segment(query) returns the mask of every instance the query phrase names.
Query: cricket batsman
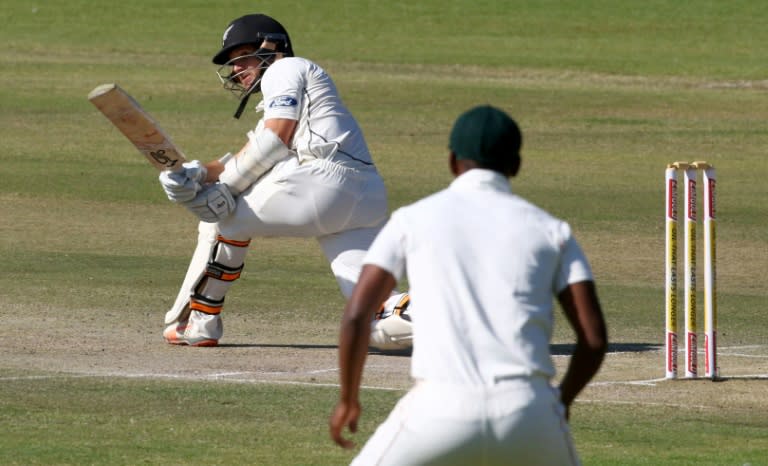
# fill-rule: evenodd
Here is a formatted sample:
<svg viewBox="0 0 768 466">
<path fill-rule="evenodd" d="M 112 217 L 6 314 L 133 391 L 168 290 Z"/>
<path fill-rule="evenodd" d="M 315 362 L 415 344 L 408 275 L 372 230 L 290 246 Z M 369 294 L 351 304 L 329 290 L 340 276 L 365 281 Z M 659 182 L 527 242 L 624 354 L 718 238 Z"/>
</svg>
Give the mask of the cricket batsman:
<svg viewBox="0 0 768 466">
<path fill-rule="evenodd" d="M 255 108 L 258 119 L 241 149 L 206 163 L 195 160 L 184 164 L 183 170 L 176 172 L 164 171 L 159 180 L 169 199 L 186 207 L 200 219 L 198 243 L 175 302 L 165 317 L 164 339 L 171 345 L 216 346 L 224 334 L 221 313 L 229 287 L 240 277 L 250 243 L 264 237 L 296 237 L 315 238 L 326 257 L 343 295 L 349 297 L 360 273 L 363 256 L 388 217 L 387 194 L 384 183 L 375 166 L 361 128 L 342 100 L 333 81 L 323 68 L 313 61 L 295 56 L 288 32 L 278 21 L 264 14 L 248 14 L 232 21 L 224 31 L 220 50 L 213 57 L 223 87 L 234 94 L 240 102 L 234 117 L 240 118 L 252 95 L 262 95 Z M 401 344 L 409 345 L 410 324 L 393 311 L 391 319 L 378 319 L 371 324 L 375 334 L 371 345 L 385 347 L 392 341 L 384 341 L 391 333 L 376 327 L 396 324 Z"/>
</svg>

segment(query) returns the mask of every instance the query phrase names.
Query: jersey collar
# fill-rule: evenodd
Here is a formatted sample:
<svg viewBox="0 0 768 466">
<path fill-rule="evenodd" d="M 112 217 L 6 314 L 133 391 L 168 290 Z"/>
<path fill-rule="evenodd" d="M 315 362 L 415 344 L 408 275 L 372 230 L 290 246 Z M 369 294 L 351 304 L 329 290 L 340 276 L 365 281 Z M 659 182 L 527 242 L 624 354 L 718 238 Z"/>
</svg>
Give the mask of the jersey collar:
<svg viewBox="0 0 768 466">
<path fill-rule="evenodd" d="M 512 191 L 508 178 L 500 173 L 493 170 L 476 168 L 471 169 L 454 179 L 450 186 L 451 189 L 466 190 L 488 190 L 511 193 Z"/>
</svg>

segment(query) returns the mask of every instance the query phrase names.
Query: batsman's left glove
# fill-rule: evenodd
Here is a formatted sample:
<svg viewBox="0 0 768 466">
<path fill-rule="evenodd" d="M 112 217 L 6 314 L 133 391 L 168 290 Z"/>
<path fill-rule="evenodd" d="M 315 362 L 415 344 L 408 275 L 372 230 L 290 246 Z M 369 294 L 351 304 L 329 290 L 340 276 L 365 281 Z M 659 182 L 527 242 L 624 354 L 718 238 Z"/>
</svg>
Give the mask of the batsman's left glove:
<svg viewBox="0 0 768 466">
<path fill-rule="evenodd" d="M 215 223 L 226 218 L 234 212 L 236 203 L 229 189 L 225 184 L 218 183 L 205 186 L 192 200 L 181 203 L 202 221 L 209 223 Z"/>
</svg>

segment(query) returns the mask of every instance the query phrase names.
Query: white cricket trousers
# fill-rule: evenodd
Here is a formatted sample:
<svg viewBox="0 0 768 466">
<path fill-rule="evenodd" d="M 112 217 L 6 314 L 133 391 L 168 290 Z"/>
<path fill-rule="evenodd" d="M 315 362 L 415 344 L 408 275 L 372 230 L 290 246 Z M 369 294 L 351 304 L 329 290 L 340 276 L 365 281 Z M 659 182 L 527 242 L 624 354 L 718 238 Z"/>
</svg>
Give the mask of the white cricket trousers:
<svg viewBox="0 0 768 466">
<path fill-rule="evenodd" d="M 319 159 L 299 163 L 295 156 L 279 163 L 261 179 L 244 192 L 237 200 L 235 212 L 218 224 L 219 231 L 226 239 L 245 240 L 257 237 L 315 237 L 327 258 L 343 294 L 349 297 L 359 275 L 365 253 L 387 219 L 388 212 L 386 186 L 375 168 L 356 163 L 354 167 L 333 160 Z"/>
<path fill-rule="evenodd" d="M 236 210 L 231 216 L 216 224 L 201 222 L 199 228 L 198 243 L 185 278 L 174 304 L 167 316 L 181 316 L 189 301 L 190 294 L 204 273 L 218 234 L 232 240 L 244 241 L 259 237 L 315 237 L 327 258 L 343 295 L 349 298 L 359 275 L 365 254 L 386 220 L 388 213 L 386 186 L 375 168 L 358 164 L 354 167 L 330 160 L 320 159 L 299 163 L 295 156 L 278 163 L 274 168 L 237 198 Z"/>
<path fill-rule="evenodd" d="M 465 387 L 420 381 L 399 401 L 388 418 L 378 428 L 352 463 L 353 466 L 375 466 L 444 465 L 469 466 L 511 465 L 574 466 L 580 464 L 564 414 L 565 410 L 559 399 L 558 391 L 544 378 L 513 378 L 489 387 Z"/>
</svg>

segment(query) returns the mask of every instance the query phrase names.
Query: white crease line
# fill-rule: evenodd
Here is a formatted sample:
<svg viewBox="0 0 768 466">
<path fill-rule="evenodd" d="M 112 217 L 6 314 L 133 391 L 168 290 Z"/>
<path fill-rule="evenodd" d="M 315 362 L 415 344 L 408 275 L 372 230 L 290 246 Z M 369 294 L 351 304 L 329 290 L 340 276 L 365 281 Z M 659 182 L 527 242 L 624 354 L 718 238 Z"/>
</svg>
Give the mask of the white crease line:
<svg viewBox="0 0 768 466">
<path fill-rule="evenodd" d="M 315 374 L 330 373 L 337 372 L 340 370 L 337 368 L 332 368 L 330 369 L 325 369 L 308 371 L 307 374 Z"/>
<path fill-rule="evenodd" d="M 682 404 L 668 403 L 654 402 L 632 401 L 608 400 L 601 400 L 581 399 L 577 398 L 574 402 L 579 403 L 609 404 L 622 405 L 629 405 L 652 406 L 664 407 L 683 408 L 712 409 L 717 407 L 712 406 L 696 405 Z"/>
<path fill-rule="evenodd" d="M 768 374 L 754 374 L 752 375 L 743 375 L 729 376 L 725 376 L 722 378 L 729 379 L 737 379 L 735 380 L 742 379 L 768 379 Z"/>
<path fill-rule="evenodd" d="M 219 378 L 226 378 L 243 375 L 247 375 L 253 373 L 251 372 L 244 372 L 240 371 L 242 372 L 236 372 L 220 373 L 216 374 L 216 373 L 210 375 L 210 377 Z"/>
<path fill-rule="evenodd" d="M 137 379 L 162 379 L 185 380 L 198 382 L 211 381 L 224 381 L 238 383 L 268 384 L 324 387 L 339 388 L 339 384 L 333 383 L 308 382 L 272 379 L 240 379 L 225 377 L 226 375 L 241 374 L 287 374 L 287 372 L 272 373 L 262 372 L 239 372 L 237 373 L 211 374 L 202 376 L 179 374 L 135 373 L 91 373 L 71 374 L 40 376 L 28 376 L 0 377 L 0 382 L 9 381 L 32 380 L 62 379 L 71 378 L 92 378 L 107 377 Z M 362 385 L 360 388 L 365 389 L 385 391 L 406 391 L 407 388 L 384 387 L 380 386 Z"/>
<path fill-rule="evenodd" d="M 718 347 L 717 349 L 718 357 L 723 355 L 728 356 L 754 358 L 768 358 L 768 355 L 755 355 L 728 351 L 744 350 L 763 349 L 768 348 L 768 345 L 744 345 L 742 346 Z M 640 353 L 660 353 L 665 351 L 663 345 L 656 347 L 649 347 L 646 349 L 628 350 L 620 351 L 608 351 L 607 355 L 634 355 Z M 571 354 L 553 354 L 552 358 L 570 358 Z M 696 353 L 701 355 L 705 354 L 705 349 L 699 348 Z M 682 348 L 677 351 L 682 355 L 686 350 Z"/>
<path fill-rule="evenodd" d="M 717 356 L 725 356 L 736 357 L 751 358 L 764 359 L 768 358 L 768 355 L 753 355 L 738 353 L 724 353 L 720 351 L 719 350 Z"/>
<path fill-rule="evenodd" d="M 259 375 L 274 376 L 296 374 L 288 371 L 240 371 L 236 372 L 215 373 L 201 376 L 202 377 L 218 378 L 225 379 L 233 377 L 252 375 Z"/>
<path fill-rule="evenodd" d="M 120 374 L 109 373 L 105 374 L 92 374 L 93 377 L 116 377 L 148 379 L 171 378 L 178 380 L 205 381 L 211 380 L 210 376 L 198 376 L 175 374 L 154 374 L 150 373 L 130 374 Z M 226 379 L 218 378 L 217 380 L 224 380 L 229 382 L 261 384 L 289 385 L 304 386 L 313 386 L 339 388 L 339 384 L 333 383 L 308 382 L 272 379 Z M 361 388 L 374 390 L 391 391 L 404 391 L 405 389 L 399 388 L 363 385 Z M 254 374 L 265 374 L 263 373 L 251 372 Z"/>
<path fill-rule="evenodd" d="M 759 349 L 766 348 L 768 345 L 743 345 L 741 346 L 720 347 L 718 348 L 722 349 Z"/>
<path fill-rule="evenodd" d="M 339 384 L 263 379 L 237 379 L 221 378 L 222 375 L 243 374 L 256 374 L 256 372 L 232 372 L 234 373 L 213 374 L 209 376 L 200 376 L 176 374 L 163 374 L 143 373 L 133 374 L 111 373 L 102 374 L 94 373 L 40 376 L 1 377 L 0 381 L 34 380 L 64 378 L 92 378 L 105 377 L 147 379 L 167 379 L 201 381 L 226 381 L 232 383 L 243 383 L 330 388 L 339 388 Z M 574 403 L 580 403 L 610 405 L 649 406 L 682 409 L 720 409 L 714 406 L 654 402 L 589 399 L 577 398 Z M 666 380 L 662 378 L 643 381 L 605 382 L 594 382 L 589 385 L 629 384 L 634 385 L 651 385 Z M 360 389 L 395 392 L 405 392 L 409 388 L 399 388 L 363 385 Z M 726 378 L 763 378 L 768 379 L 768 374 L 735 376 Z"/>
<path fill-rule="evenodd" d="M 675 382 L 676 380 L 705 381 L 711 380 L 707 377 L 699 376 L 701 377 L 689 379 L 682 377 L 683 378 L 673 379 L 659 378 L 655 379 L 631 381 L 601 381 L 589 383 L 589 386 L 601 386 L 624 385 L 632 385 L 655 386 L 659 383 L 668 381 Z M 767 379 L 768 379 L 768 374 L 753 374 L 731 375 L 722 375 L 721 373 L 720 377 L 722 381 L 733 380 Z"/>
<path fill-rule="evenodd" d="M 65 375 L 54 375 L 32 376 L 18 376 L 0 377 L 0 381 L 10 381 L 33 380 L 43 380 L 63 378 L 86 378 L 93 377 L 93 375 L 87 374 L 69 374 Z"/>
<path fill-rule="evenodd" d="M 0 381 L 37 380 L 64 378 L 108 377 L 123 378 L 158 379 L 169 379 L 199 381 L 221 381 L 286 384 L 295 384 L 311 386 L 329 386 L 338 387 L 338 384 L 313 382 L 290 381 L 275 379 L 255 379 L 233 378 L 237 376 L 258 375 L 264 376 L 293 374 L 298 375 L 307 375 L 317 373 L 324 373 L 336 371 L 338 369 L 325 369 L 300 373 L 293 373 L 285 371 L 277 372 L 268 372 L 246 371 L 208 374 L 204 375 L 158 373 L 71 373 L 63 375 L 23 376 L 0 377 Z M 654 378 L 656 379 L 613 381 L 593 381 L 588 386 L 634 385 L 652 386 L 670 380 L 665 378 Z M 721 376 L 724 380 L 755 379 L 768 379 L 768 374 L 743 374 L 741 375 L 725 375 Z M 374 386 L 364 386 L 363 388 L 382 390 L 405 390 L 401 388 Z M 706 381 L 710 379 L 703 377 L 696 379 L 688 379 L 682 378 L 678 380 L 697 380 Z"/>
<path fill-rule="evenodd" d="M 656 379 L 643 380 L 629 381 L 599 381 L 590 383 L 589 386 L 599 386 L 622 385 L 637 385 L 654 386 L 658 383 L 667 380 L 663 378 L 658 378 Z"/>
<path fill-rule="evenodd" d="M 0 381 L 38 380 L 62 378 L 110 377 L 125 378 L 189 380 L 194 381 L 224 381 L 242 383 L 250 383 L 284 385 L 325 387 L 338 388 L 339 384 L 333 383 L 307 382 L 275 379 L 256 379 L 234 378 L 244 376 L 253 375 L 270 376 L 289 375 L 293 373 L 286 371 L 259 372 L 249 371 L 239 371 L 199 375 L 140 373 L 136 374 L 114 373 L 90 373 L 44 376 L 28 376 L 0 377 Z M 654 386 L 668 379 L 662 378 L 630 381 L 603 381 L 593 382 L 588 385 L 592 386 L 630 385 L 639 386 Z M 768 347 L 764 345 L 745 345 L 719 348 L 719 356 L 754 358 L 763 359 L 768 357 L 764 355 L 754 355 L 724 352 L 730 350 L 761 349 Z M 756 374 L 752 375 L 745 375 L 723 376 L 724 379 L 768 379 L 768 374 Z M 386 391 L 406 391 L 408 388 L 400 388 L 364 385 L 363 389 Z M 309 371 L 295 375 L 308 375 L 338 372 L 338 368 L 329 368 Z M 623 351 L 609 353 L 613 355 L 635 354 L 642 351 Z M 365 367 L 370 370 L 383 367 L 389 370 L 390 366 L 372 364 Z M 571 355 L 553 355 L 552 358 L 569 358 Z M 660 403 L 634 403 L 634 404 L 661 405 Z M 611 402 L 618 404 L 633 404 L 632 402 Z M 658 348 L 652 352 L 661 352 L 664 348 Z M 578 400 L 584 402 L 598 402 L 587 400 Z M 680 406 L 678 405 L 663 405 L 666 406 Z"/>
</svg>

